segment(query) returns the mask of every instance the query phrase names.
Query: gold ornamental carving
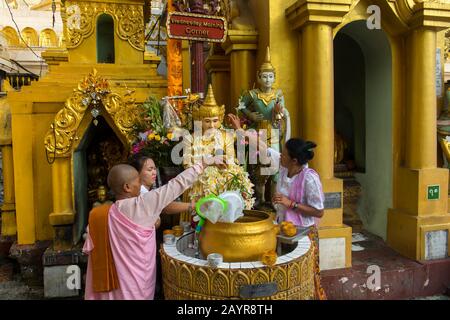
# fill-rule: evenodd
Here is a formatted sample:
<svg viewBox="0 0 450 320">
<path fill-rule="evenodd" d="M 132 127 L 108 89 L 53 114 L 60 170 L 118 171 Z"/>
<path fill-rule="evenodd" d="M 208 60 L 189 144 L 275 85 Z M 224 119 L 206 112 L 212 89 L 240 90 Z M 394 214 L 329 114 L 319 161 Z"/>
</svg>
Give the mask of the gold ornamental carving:
<svg viewBox="0 0 450 320">
<path fill-rule="evenodd" d="M 115 32 L 119 38 L 129 42 L 132 47 L 140 51 L 144 51 L 144 25 L 143 8 L 139 5 L 111 3 L 107 3 L 68 1 L 65 4 L 66 46 L 69 50 L 77 47 L 94 32 L 98 16 L 102 14 L 109 14 L 114 18 Z"/>
<path fill-rule="evenodd" d="M 94 70 L 80 82 L 71 96 L 66 101 L 64 107 L 56 115 L 44 140 L 46 151 L 57 156 L 66 156 L 72 151 L 73 143 L 78 140 L 77 131 L 85 115 L 89 109 L 95 119 L 94 109 L 103 107 L 112 119 L 115 125 L 124 136 L 130 146 L 134 140 L 133 129 L 139 117 L 138 109 L 132 91 L 128 90 L 125 94 L 121 95 L 111 91 L 109 84 L 105 79 L 98 75 L 96 69 L 92 69 Z"/>
<path fill-rule="evenodd" d="M 255 300 L 297 300 L 314 299 L 315 295 L 314 272 L 314 250 L 312 246 L 304 255 L 285 263 L 269 267 L 269 266 L 249 268 L 213 268 L 191 264 L 187 262 L 174 259 L 165 253 L 164 249 L 160 249 L 165 299 L 170 300 L 208 300 L 239 299 L 240 288 L 244 285 L 253 285 L 271 282 L 276 282 L 278 286 L 278 292 L 271 296 L 258 298 Z"/>
<path fill-rule="evenodd" d="M 396 12 L 399 17 L 403 23 L 408 24 L 412 21 L 411 20 L 416 12 L 418 7 L 419 7 L 423 4 L 449 4 L 448 0 L 388 0 L 396 7 Z M 439 17 L 443 14 L 433 10 L 429 10 L 428 14 L 435 15 Z"/>
</svg>

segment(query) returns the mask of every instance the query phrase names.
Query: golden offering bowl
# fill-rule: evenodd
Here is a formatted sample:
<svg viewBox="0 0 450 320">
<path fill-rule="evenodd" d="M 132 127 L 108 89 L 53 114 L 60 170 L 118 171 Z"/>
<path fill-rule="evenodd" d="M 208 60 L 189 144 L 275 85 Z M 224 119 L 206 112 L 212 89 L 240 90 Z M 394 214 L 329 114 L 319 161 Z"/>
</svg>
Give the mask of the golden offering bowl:
<svg viewBox="0 0 450 320">
<path fill-rule="evenodd" d="M 170 234 L 174 234 L 174 231 L 170 229 L 167 229 L 163 231 L 163 235 Z"/>
<path fill-rule="evenodd" d="M 175 236 L 178 237 L 182 236 L 184 233 L 184 228 L 179 225 L 177 225 L 172 228 L 172 229 L 174 233 Z"/>
<path fill-rule="evenodd" d="M 212 253 L 220 253 L 223 257 L 223 262 L 233 262 L 260 261 L 262 255 L 268 251 L 276 249 L 278 226 L 273 224 L 273 220 L 271 215 L 263 211 L 249 210 L 244 210 L 244 216 L 233 223 L 226 223 L 218 222 L 214 224 L 207 220 L 200 233 L 199 240 L 200 249 L 204 257 Z"/>
</svg>

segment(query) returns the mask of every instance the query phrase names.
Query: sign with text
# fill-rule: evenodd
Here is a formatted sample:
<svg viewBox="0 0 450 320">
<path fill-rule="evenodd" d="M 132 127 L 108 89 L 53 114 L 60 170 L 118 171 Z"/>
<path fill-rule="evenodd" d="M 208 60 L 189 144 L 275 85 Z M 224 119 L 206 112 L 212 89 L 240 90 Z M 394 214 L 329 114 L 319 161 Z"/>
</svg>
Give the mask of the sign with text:
<svg viewBox="0 0 450 320">
<path fill-rule="evenodd" d="M 440 196 L 440 186 L 438 185 L 430 185 L 426 188 L 428 188 L 427 193 L 427 200 L 439 200 Z"/>
<path fill-rule="evenodd" d="M 333 192 L 329 193 L 325 193 L 324 196 L 325 196 L 324 207 L 326 209 L 332 209 L 341 208 L 341 193 L 339 192 Z"/>
<path fill-rule="evenodd" d="M 167 19 L 167 33 L 169 38 L 200 41 L 215 42 L 224 42 L 226 37 L 227 27 L 225 18 L 198 14 L 179 12 L 170 12 Z"/>
<path fill-rule="evenodd" d="M 276 294 L 278 291 L 278 286 L 276 282 L 269 282 L 271 283 L 266 283 L 251 285 L 242 285 L 240 288 L 240 297 L 245 299 L 256 298 L 267 297 Z"/>
</svg>

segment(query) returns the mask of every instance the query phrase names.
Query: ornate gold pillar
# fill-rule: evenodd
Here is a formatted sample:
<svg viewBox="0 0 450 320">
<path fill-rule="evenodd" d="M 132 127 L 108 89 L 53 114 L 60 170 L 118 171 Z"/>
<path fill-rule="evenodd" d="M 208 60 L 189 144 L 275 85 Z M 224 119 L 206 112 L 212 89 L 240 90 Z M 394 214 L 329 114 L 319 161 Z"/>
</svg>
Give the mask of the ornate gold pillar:
<svg viewBox="0 0 450 320">
<path fill-rule="evenodd" d="M 256 56 L 258 32 L 253 30 L 228 30 L 227 39 L 222 45 L 226 55 L 230 55 L 230 106 L 237 106 L 239 97 L 240 97 L 243 91 L 253 88 L 256 76 Z"/>
<path fill-rule="evenodd" d="M 351 0 L 343 0 L 338 2 L 331 0 L 316 1 L 306 0 L 300 0 L 285 10 L 291 29 L 298 31 L 299 43 L 298 56 L 300 60 L 300 67 L 299 74 L 302 111 L 300 115 L 303 134 L 302 138 L 316 142 L 318 147 L 311 165 L 319 174 L 322 182 L 325 195 L 325 214 L 321 220 L 319 234 L 322 246 L 336 247 L 339 252 L 336 259 L 323 262 L 321 268 L 332 269 L 351 266 L 351 228 L 343 224 L 343 183 L 341 179 L 334 178 L 334 78 L 333 55 L 333 27 L 340 23 L 343 17 L 350 9 Z"/>
<path fill-rule="evenodd" d="M 416 260 L 424 260 L 433 259 L 433 255 L 450 255 L 450 216 L 448 212 L 448 169 L 442 168 L 437 168 L 436 87 L 436 57 L 437 31 L 450 27 L 450 5 L 424 2 L 417 3 L 411 11 L 409 33 L 405 35 L 406 53 L 405 81 L 406 79 L 405 129 L 404 135 L 405 143 L 403 161 L 396 174 L 395 192 L 397 196 L 394 202 L 394 208 L 389 210 L 388 214 L 387 243 L 402 254 Z M 447 248 L 444 248 L 444 238 L 447 233 Z M 430 246 L 435 240 L 438 245 Z"/>
<path fill-rule="evenodd" d="M 231 102 L 230 99 L 229 85 L 230 83 L 230 63 L 229 56 L 225 56 L 225 52 L 218 47 L 218 45 L 214 45 L 211 50 L 210 54 L 205 62 L 205 67 L 207 71 L 211 78 L 211 82 L 215 95 L 216 100 L 219 105 L 226 105 L 226 113 L 234 112 L 234 107 L 237 102 Z"/>
</svg>

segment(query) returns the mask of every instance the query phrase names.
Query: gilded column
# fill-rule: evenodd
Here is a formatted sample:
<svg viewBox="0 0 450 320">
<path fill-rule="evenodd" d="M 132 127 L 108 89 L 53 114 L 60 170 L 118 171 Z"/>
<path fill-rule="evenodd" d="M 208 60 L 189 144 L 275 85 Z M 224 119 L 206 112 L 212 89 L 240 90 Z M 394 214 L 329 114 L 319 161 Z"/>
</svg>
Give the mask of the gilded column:
<svg viewBox="0 0 450 320">
<path fill-rule="evenodd" d="M 414 7 L 403 7 L 403 15 L 407 21 L 410 28 L 404 36 L 405 42 L 405 94 L 404 117 L 405 125 L 402 133 L 405 142 L 401 161 L 396 169 L 394 191 L 396 195 L 393 208 L 388 211 L 387 232 L 387 243 L 398 252 L 410 258 L 418 260 L 426 260 L 450 255 L 450 216 L 448 212 L 448 189 L 449 173 L 447 168 L 437 168 L 437 132 L 436 121 L 437 117 L 436 104 L 436 63 L 437 31 L 450 28 L 450 5 L 429 1 L 415 2 Z M 440 232 L 446 232 L 448 236 L 447 241 L 437 240 L 433 237 Z M 441 241 L 441 246 L 432 246 L 430 241 Z"/>
<path fill-rule="evenodd" d="M 328 269 L 351 267 L 351 228 L 343 224 L 343 183 L 341 179 L 334 178 L 334 79 L 333 56 L 333 28 L 341 22 L 343 17 L 350 9 L 351 0 L 343 0 L 339 1 L 325 0 L 319 2 L 314 0 L 299 0 L 284 11 L 292 30 L 298 32 L 299 42 L 298 55 L 300 62 L 299 74 L 302 112 L 300 114 L 302 138 L 313 141 L 318 145 L 311 165 L 320 175 L 325 195 L 325 213 L 320 223 L 319 235 L 321 239 L 326 238 L 339 254 L 339 259 L 329 260 L 325 256 L 320 263 Z"/>
<path fill-rule="evenodd" d="M 243 92 L 254 87 L 256 75 L 256 52 L 257 48 L 258 32 L 254 30 L 234 30 L 230 29 L 228 32 L 226 41 L 222 45 L 226 55 L 230 55 L 230 102 L 232 106 L 237 106 L 239 98 Z"/>
<path fill-rule="evenodd" d="M 430 28 L 421 27 L 412 30 L 407 40 L 408 50 L 410 56 L 408 70 L 410 74 L 407 78 L 407 102 L 406 115 L 407 127 L 405 163 L 406 167 L 418 169 L 423 168 L 436 168 L 437 155 L 436 150 L 437 146 L 436 109 L 436 31 Z"/>
<path fill-rule="evenodd" d="M 178 95 L 182 95 L 183 85 L 183 70 L 182 47 L 182 41 L 168 38 L 167 41 L 167 49 L 168 89 L 168 96 Z M 172 0 L 168 0 L 168 8 L 169 12 L 174 11 L 173 2 Z"/>
<path fill-rule="evenodd" d="M 303 74 L 303 87 L 301 92 L 303 92 L 303 112 L 301 122 L 303 129 L 304 138 L 315 142 L 318 146 L 311 164 L 323 179 L 332 179 L 334 175 L 334 98 L 333 63 L 333 43 L 332 26 L 324 23 L 313 23 L 304 26 L 302 32 L 302 41 L 301 54 Z"/>
</svg>

